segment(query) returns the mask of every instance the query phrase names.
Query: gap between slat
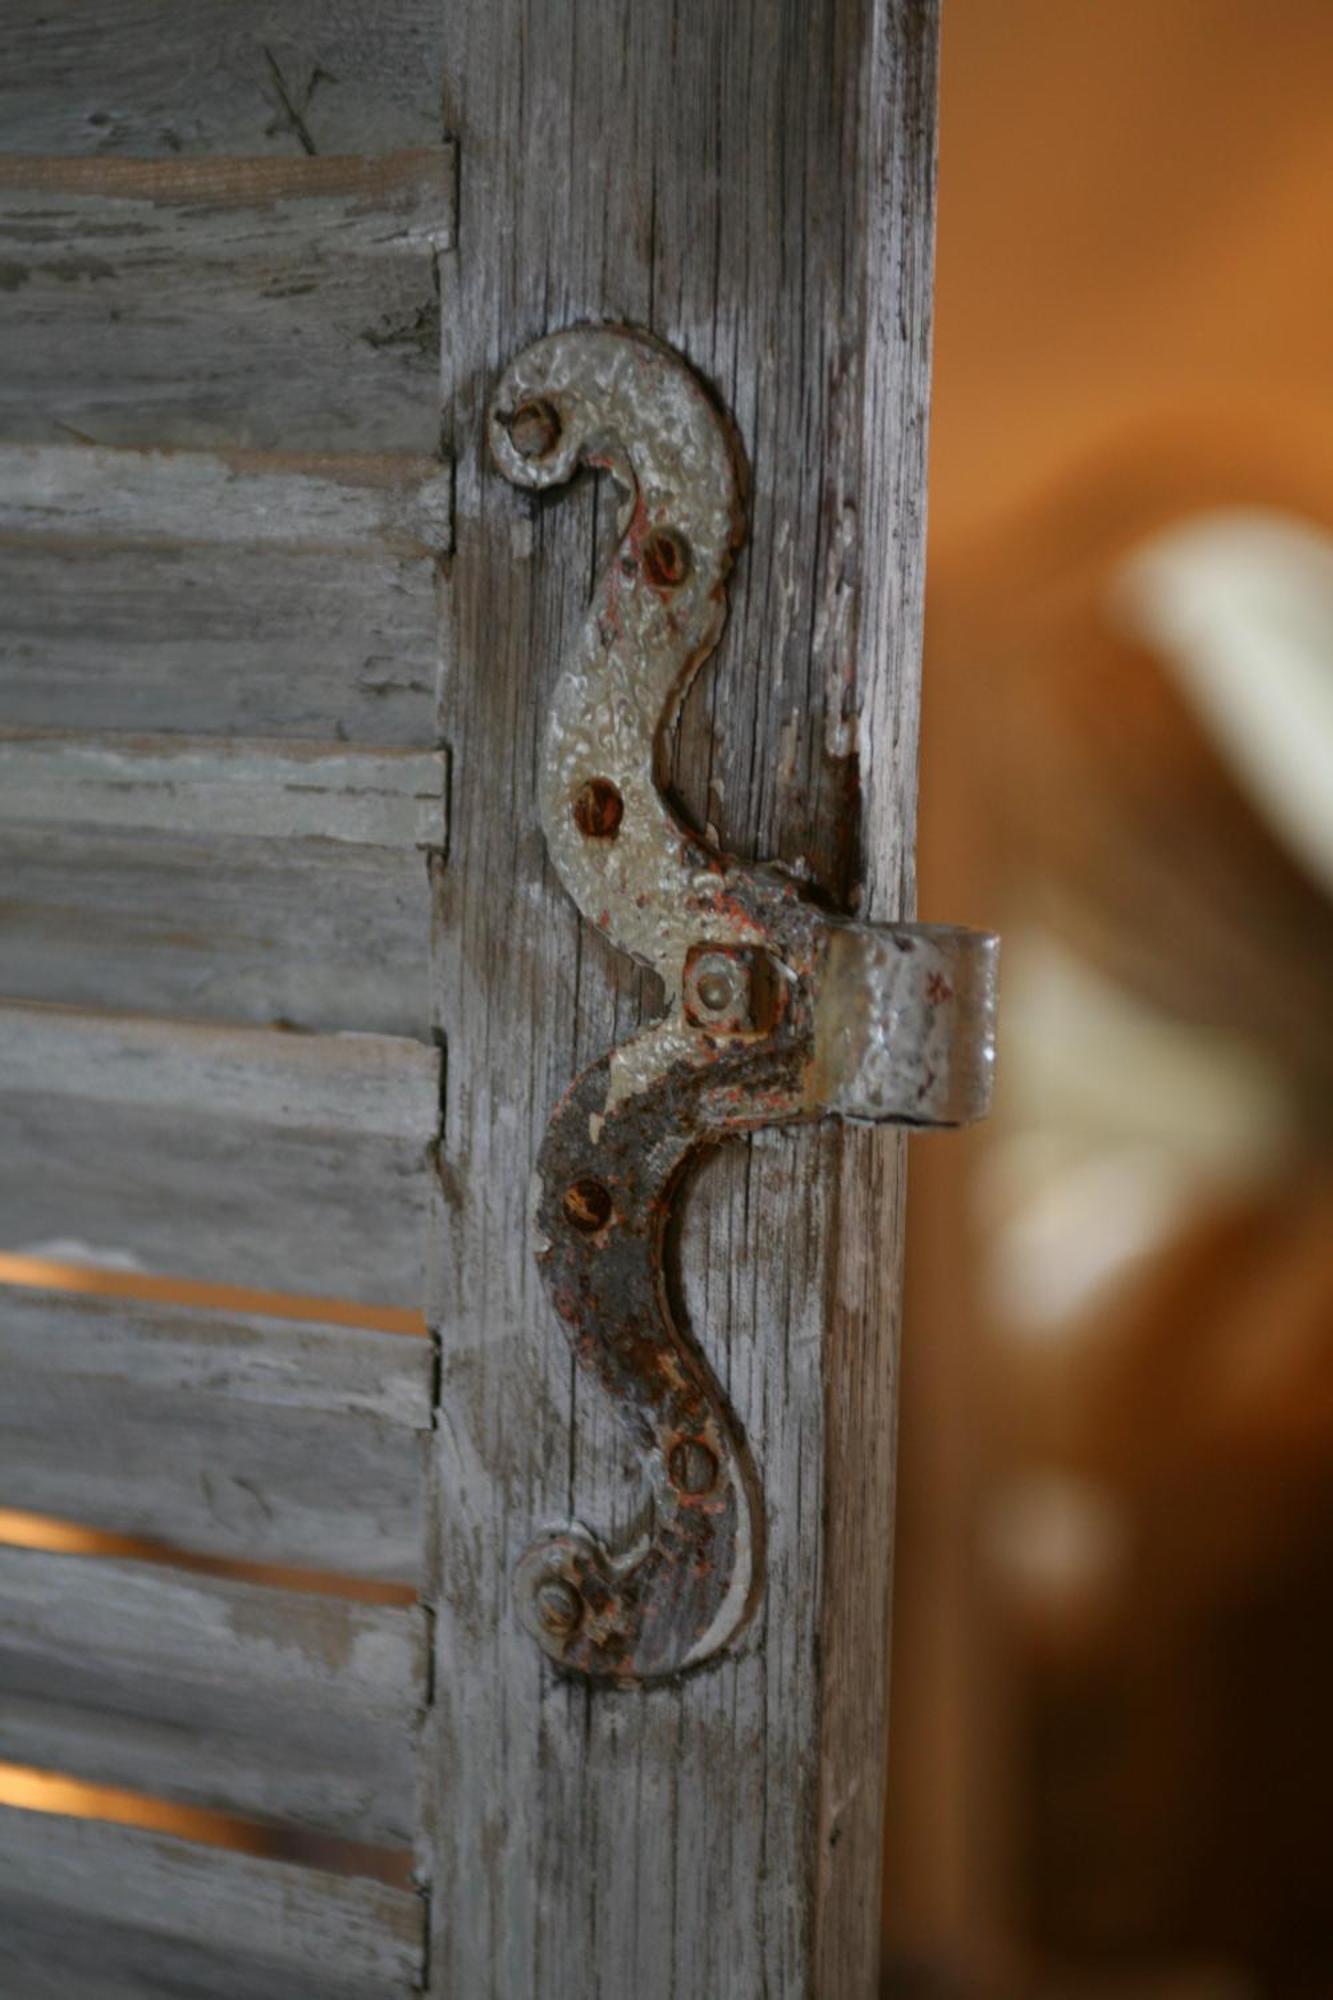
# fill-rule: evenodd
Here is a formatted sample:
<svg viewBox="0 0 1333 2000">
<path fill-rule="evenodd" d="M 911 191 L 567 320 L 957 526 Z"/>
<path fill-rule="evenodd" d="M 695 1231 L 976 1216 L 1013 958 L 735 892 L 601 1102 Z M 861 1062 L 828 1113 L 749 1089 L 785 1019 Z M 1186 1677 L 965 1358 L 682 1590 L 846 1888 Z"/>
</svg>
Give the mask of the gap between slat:
<svg viewBox="0 0 1333 2000">
<path fill-rule="evenodd" d="M 91 1784 L 34 1767 L 0 1762 L 0 1806 L 134 1827 L 174 1835 L 194 1843 L 318 1869 L 331 1874 L 366 1878 L 409 1891 L 413 1886 L 413 1856 L 410 1849 L 383 1847 L 292 1829 L 206 1808 L 179 1804 L 120 1787 Z"/>
<path fill-rule="evenodd" d="M 172 1276 L 119 1271 L 104 1267 L 0 1253 L 0 1286 L 68 1290 L 95 1295 L 332 1324 L 411 1337 L 429 1337 L 425 1314 L 418 1310 L 306 1295 L 297 1295 Z"/>
<path fill-rule="evenodd" d="M 160 204 L 199 204 L 214 208 L 250 208 L 280 201 L 341 198 L 371 202 L 415 194 L 440 210 L 426 237 L 435 248 L 446 249 L 452 243 L 453 148 L 449 145 L 408 149 L 381 155 L 327 155 L 316 157 L 201 157 L 154 160 L 119 157 L 79 157 L 33 154 L 0 154 L 0 191 L 55 193 L 114 200 L 137 200 Z"/>
<path fill-rule="evenodd" d="M 0 1545 L 104 1559 L 128 1559 L 175 1571 L 248 1582 L 301 1593 L 406 1608 L 419 1602 L 419 1591 L 413 1583 L 363 1578 L 341 1573 L 197 1554 L 144 1538 L 121 1535 L 50 1516 L 0 1507 Z"/>
</svg>

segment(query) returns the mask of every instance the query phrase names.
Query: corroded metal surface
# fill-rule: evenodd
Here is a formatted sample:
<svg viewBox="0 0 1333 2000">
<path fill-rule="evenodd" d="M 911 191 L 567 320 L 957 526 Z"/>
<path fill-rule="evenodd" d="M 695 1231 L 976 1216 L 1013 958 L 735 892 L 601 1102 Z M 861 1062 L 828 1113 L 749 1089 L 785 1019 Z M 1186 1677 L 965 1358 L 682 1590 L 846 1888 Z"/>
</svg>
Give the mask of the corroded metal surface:
<svg viewBox="0 0 1333 2000">
<path fill-rule="evenodd" d="M 724 625 L 726 579 L 744 530 L 738 459 L 727 422 L 684 362 L 642 332 L 605 327 L 573 329 L 538 342 L 511 364 L 494 397 L 488 430 L 494 459 L 513 482 L 538 491 L 567 481 L 581 463 L 610 471 L 621 495 L 618 542 L 552 700 L 540 801 L 544 834 L 563 883 L 586 918 L 664 979 L 668 1002 L 662 1019 L 582 1072 L 555 1110 L 537 1161 L 537 1252 L 549 1295 L 580 1361 L 600 1379 L 641 1456 L 654 1498 L 650 1528 L 631 1548 L 612 1550 L 580 1524 L 545 1534 L 524 1554 L 515 1580 L 520 1613 L 550 1658 L 563 1668 L 628 1686 L 680 1672 L 711 1657 L 741 1630 L 761 1587 L 763 1508 L 753 1461 L 719 1383 L 668 1307 L 662 1276 L 663 1237 L 675 1192 L 692 1151 L 731 1133 L 825 1116 L 948 1126 L 982 1116 L 990 1098 L 996 940 L 982 933 L 936 927 L 855 925 L 829 916 L 779 867 L 741 864 L 714 851 L 671 813 L 655 780 L 659 738 Z"/>
</svg>

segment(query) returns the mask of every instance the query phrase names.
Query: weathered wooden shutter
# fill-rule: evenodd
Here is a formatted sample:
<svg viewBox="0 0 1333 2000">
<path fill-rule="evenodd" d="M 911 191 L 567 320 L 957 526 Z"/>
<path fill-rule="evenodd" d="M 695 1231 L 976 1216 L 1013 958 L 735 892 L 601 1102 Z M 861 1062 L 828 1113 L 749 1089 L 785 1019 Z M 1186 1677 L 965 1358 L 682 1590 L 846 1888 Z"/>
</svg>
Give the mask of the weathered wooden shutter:
<svg viewBox="0 0 1333 2000">
<path fill-rule="evenodd" d="M 335 1300 L 419 1314 L 433 1240 L 440 1055 L 432 1037 L 430 935 L 447 795 L 437 704 L 437 566 L 448 545 L 451 478 L 439 451 L 437 259 L 452 241 L 454 167 L 438 119 L 441 24 L 401 4 L 368 15 L 307 5 L 126 4 L 106 9 L 17 4 L 2 22 L 0 194 L 0 902 L 0 1243 L 9 1252 L 273 1293 L 270 1313 L 136 1297 L 89 1276 L 87 1291 L 17 1287 L 0 1294 L 0 1508 L 133 1538 L 120 1556 L 0 1546 L 0 1759 L 215 1811 L 325 1862 L 270 1859 L 128 1825 L 13 1809 L 0 1813 L 0 1988 L 5 1994 L 383 1996 L 416 1990 L 423 1961 L 423 1904 L 408 1886 L 330 1872 L 362 1849 L 409 1850 L 419 1833 L 420 1727 L 429 1682 L 427 1572 L 432 1365 L 428 1341 L 337 1321 Z M 407 1589 L 331 1595 L 343 1576 Z"/>
<path fill-rule="evenodd" d="M 0 1758 L 302 1832 L 307 1859 L 277 1859 L 73 1816 L 0 1809 L 0 1990 L 30 1995 L 392 1996 L 867 1996 L 876 1966 L 901 1173 L 895 1140 L 855 1130 L 783 1135 L 724 1150 L 698 1182 L 675 1258 L 688 1313 L 757 1449 L 769 1523 L 763 1606 L 737 1649 L 680 1683 L 614 1695 L 556 1678 L 513 1616 L 511 1566 L 537 1525 L 573 1511 L 625 1526 L 642 1496 L 609 1415 L 572 1370 L 531 1261 L 527 1189 L 544 1119 L 577 1067 L 653 1006 L 651 986 L 582 925 L 547 867 L 533 805 L 545 697 L 583 600 L 600 529 L 594 485 L 553 510 L 518 498 L 484 463 L 483 408 L 500 368 L 534 336 L 583 318 L 651 327 L 709 377 L 738 423 L 752 467 L 751 530 L 723 650 L 677 731 L 672 779 L 687 809 L 737 849 L 801 863 L 833 903 L 879 918 L 910 908 L 933 148 L 934 8 L 911 0 L 525 6 L 520 0 L 171 0 L 13 0 L 0 24 L 0 870 L 0 1250 L 268 1293 L 263 1310 L 105 1284 L 1 1293 L 0 1507 L 131 1537 L 182 1562 L 0 1547 Z M 416 1890 L 357 1873 L 364 1848 L 416 1851 Z M 383 1329 L 424 1311 L 432 1341 Z M 337 1594 L 342 1576 L 410 1590 Z M 276 1572 L 223 1576 L 219 1558 Z"/>
</svg>

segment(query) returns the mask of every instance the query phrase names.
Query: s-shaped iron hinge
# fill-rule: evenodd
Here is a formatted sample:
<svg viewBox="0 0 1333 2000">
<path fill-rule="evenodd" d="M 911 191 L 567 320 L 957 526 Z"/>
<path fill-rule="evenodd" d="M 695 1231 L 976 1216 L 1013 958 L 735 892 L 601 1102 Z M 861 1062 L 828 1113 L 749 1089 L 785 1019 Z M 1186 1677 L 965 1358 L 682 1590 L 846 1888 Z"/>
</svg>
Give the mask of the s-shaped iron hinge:
<svg viewBox="0 0 1333 2000">
<path fill-rule="evenodd" d="M 640 1454 L 653 1494 L 650 1528 L 630 1548 L 615 1551 L 577 1523 L 541 1535 L 519 1561 L 515 1588 L 522 1621 L 559 1668 L 632 1687 L 694 1667 L 727 1646 L 746 1622 L 760 1591 L 763 1505 L 753 1463 L 735 1414 L 701 1353 L 672 1318 L 661 1270 L 667 1216 L 690 1153 L 733 1132 L 828 1117 L 948 1127 L 983 1116 L 990 1096 L 997 939 L 960 928 L 847 922 L 820 909 L 792 873 L 726 858 L 677 818 L 658 789 L 658 740 L 725 623 L 727 577 L 744 531 L 740 472 L 729 426 L 690 368 L 667 347 L 631 328 L 575 327 L 536 342 L 507 368 L 488 413 L 489 446 L 503 475 L 530 491 L 567 483 L 581 464 L 608 470 L 622 494 L 618 542 L 553 696 L 540 781 L 540 816 L 554 867 L 584 917 L 665 981 L 665 1015 L 578 1075 L 553 1112 L 537 1162 L 536 1249 L 548 1295 L 579 1359 L 598 1378 Z"/>
</svg>

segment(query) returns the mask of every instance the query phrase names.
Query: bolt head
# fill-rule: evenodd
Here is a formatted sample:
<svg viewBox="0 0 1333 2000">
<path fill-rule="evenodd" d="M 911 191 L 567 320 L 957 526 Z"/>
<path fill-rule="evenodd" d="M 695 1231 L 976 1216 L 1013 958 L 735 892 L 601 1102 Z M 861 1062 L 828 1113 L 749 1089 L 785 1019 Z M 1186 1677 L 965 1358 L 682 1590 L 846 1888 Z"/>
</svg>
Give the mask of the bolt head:
<svg viewBox="0 0 1333 2000">
<path fill-rule="evenodd" d="M 691 949 L 687 956 L 683 981 L 683 1007 L 688 1022 L 715 1035 L 761 1035 L 770 1032 L 782 1007 L 781 981 L 767 953 L 757 948 L 701 945 Z"/>
<path fill-rule="evenodd" d="M 543 1631 L 555 1640 L 566 1639 L 577 1630 L 583 1615 L 582 1601 L 574 1586 L 562 1577 L 553 1576 L 541 1581 L 534 1594 L 533 1601 L 536 1618 Z"/>
<path fill-rule="evenodd" d="M 695 981 L 695 995 L 700 1008 L 707 1013 L 718 1014 L 725 1012 L 733 1005 L 735 998 L 735 987 L 730 974 L 721 970 L 709 970 L 701 974 Z"/>
<path fill-rule="evenodd" d="M 560 418 L 552 405 L 543 399 L 533 399 L 519 406 L 508 420 L 508 429 L 511 442 L 519 456 L 530 461 L 547 456 L 559 440 L 561 429 Z"/>
</svg>

